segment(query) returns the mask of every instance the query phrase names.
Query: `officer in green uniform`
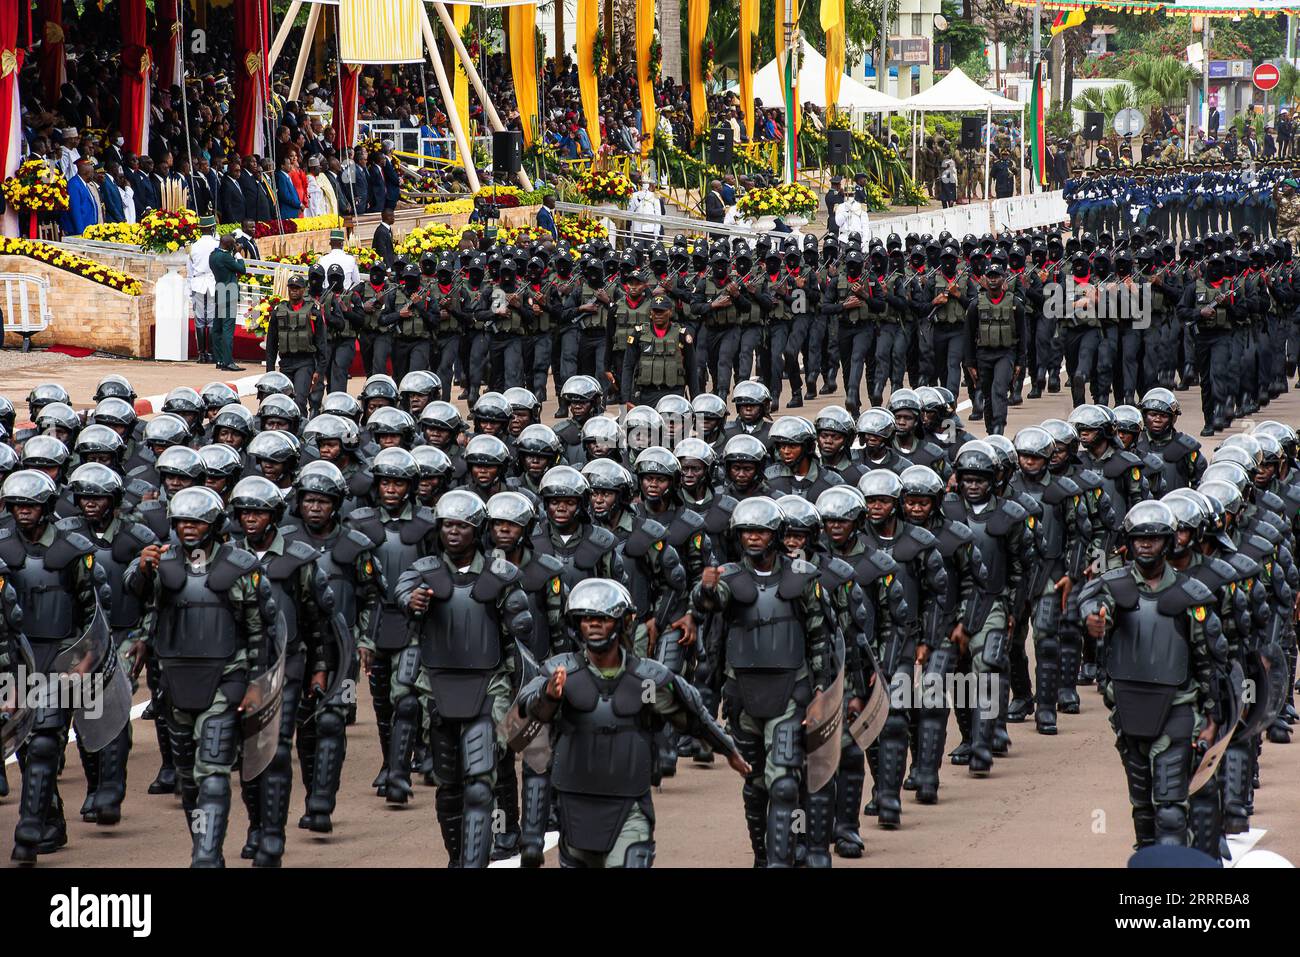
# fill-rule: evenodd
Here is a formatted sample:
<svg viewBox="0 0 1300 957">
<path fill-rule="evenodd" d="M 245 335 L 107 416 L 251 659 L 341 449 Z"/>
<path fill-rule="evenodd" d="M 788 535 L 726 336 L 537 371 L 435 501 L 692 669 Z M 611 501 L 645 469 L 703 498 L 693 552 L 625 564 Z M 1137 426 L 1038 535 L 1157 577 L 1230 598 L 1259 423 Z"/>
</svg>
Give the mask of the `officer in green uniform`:
<svg viewBox="0 0 1300 957">
<path fill-rule="evenodd" d="M 307 412 L 308 397 L 325 376 L 328 360 L 325 324 L 317 304 L 305 296 L 305 278 L 296 274 L 288 279 L 288 300 L 277 303 L 271 311 L 266 339 L 266 368 L 268 372 L 274 371 L 278 357 L 281 372 L 293 380 L 295 400 L 303 414 Z"/>
<path fill-rule="evenodd" d="M 683 396 L 687 384 L 686 349 L 693 341 L 688 331 L 681 325 L 673 322 L 673 302 L 667 295 L 652 297 L 648 305 L 650 322 L 637 325 L 628 331 L 625 341 L 621 383 L 623 402 L 654 406 L 665 395 Z"/>
<path fill-rule="evenodd" d="M 1026 364 L 1026 331 L 1023 305 L 1014 295 L 1007 295 L 1003 270 L 995 263 L 986 271 L 987 287 L 981 290 L 966 311 L 966 352 L 973 382 L 985 395 L 985 422 L 989 434 L 1000 435 L 1005 429 L 1012 382 L 1020 379 Z"/>
</svg>

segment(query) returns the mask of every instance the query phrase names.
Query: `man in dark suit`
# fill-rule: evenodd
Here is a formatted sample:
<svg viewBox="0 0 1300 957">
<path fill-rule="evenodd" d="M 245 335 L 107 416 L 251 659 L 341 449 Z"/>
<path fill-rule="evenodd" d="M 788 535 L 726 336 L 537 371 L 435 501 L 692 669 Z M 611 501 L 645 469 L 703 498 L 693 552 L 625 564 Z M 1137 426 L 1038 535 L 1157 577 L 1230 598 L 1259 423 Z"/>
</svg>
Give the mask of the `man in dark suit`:
<svg viewBox="0 0 1300 957">
<path fill-rule="evenodd" d="M 394 212 L 391 208 L 382 211 L 381 222 L 376 228 L 372 241 L 372 246 L 386 267 L 391 267 L 396 257 L 394 249 L 392 230 L 392 225 L 394 221 Z"/>
<path fill-rule="evenodd" d="M 837 206 L 843 202 L 845 198 L 842 188 L 842 176 L 838 175 L 832 176 L 830 189 L 826 193 L 824 199 L 827 210 L 827 232 L 833 235 L 838 235 L 838 225 L 835 214 Z"/>
<path fill-rule="evenodd" d="M 244 216 L 259 221 L 270 221 L 278 218 L 278 210 L 265 179 L 262 175 L 258 158 L 250 155 L 245 161 L 240 179 L 240 184 L 244 202 Z"/>
<path fill-rule="evenodd" d="M 556 198 L 554 193 L 548 193 L 543 200 L 543 205 L 538 209 L 537 218 L 537 226 L 549 232 L 553 239 L 559 239 L 554 213 Z"/>
<path fill-rule="evenodd" d="M 206 158 L 198 156 L 195 160 L 187 179 L 193 210 L 201 216 L 215 216 L 216 208 L 216 189 L 215 180 Z"/>
<path fill-rule="evenodd" d="M 711 180 L 705 200 L 705 206 L 706 220 L 715 223 L 722 223 L 725 217 L 726 204 L 721 192 L 721 183 L 717 180 Z"/>
<path fill-rule="evenodd" d="M 342 182 L 339 176 L 342 169 L 341 164 L 337 158 L 330 157 L 325 173 L 331 185 L 338 203 L 338 212 L 340 216 L 354 216 L 354 211 L 351 201 L 351 197 L 345 193 Z"/>
<path fill-rule="evenodd" d="M 159 208 L 159 195 L 152 176 L 153 166 L 153 159 L 146 156 L 138 159 L 138 169 L 134 170 L 134 176 L 129 171 L 128 176 L 131 180 L 135 195 L 135 201 L 138 218 L 142 219 L 147 211 Z"/>
<path fill-rule="evenodd" d="M 242 164 L 238 156 L 231 156 L 224 172 L 218 181 L 216 193 L 217 197 L 217 212 L 219 223 L 241 223 L 245 217 L 245 204 L 240 179 L 242 172 Z"/>
<path fill-rule="evenodd" d="M 235 237 L 237 250 L 240 256 L 247 260 L 261 260 L 260 250 L 256 241 L 256 221 L 250 218 L 241 221 L 240 229 L 231 234 Z"/>
<path fill-rule="evenodd" d="M 385 207 L 387 191 L 382 164 L 382 155 L 377 152 L 371 155 L 367 173 L 369 193 L 368 198 L 370 212 L 382 211 Z"/>
<path fill-rule="evenodd" d="M 389 149 L 385 148 L 382 167 L 385 189 L 384 209 L 396 209 L 400 196 L 401 179 Z"/>
</svg>

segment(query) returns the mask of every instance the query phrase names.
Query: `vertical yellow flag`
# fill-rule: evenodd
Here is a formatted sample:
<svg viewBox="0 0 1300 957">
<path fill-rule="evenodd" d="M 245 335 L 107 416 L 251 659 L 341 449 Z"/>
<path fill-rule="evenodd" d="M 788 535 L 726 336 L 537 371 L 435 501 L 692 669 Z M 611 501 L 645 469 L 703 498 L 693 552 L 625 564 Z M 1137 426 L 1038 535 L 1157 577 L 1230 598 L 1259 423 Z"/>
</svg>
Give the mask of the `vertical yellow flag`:
<svg viewBox="0 0 1300 957">
<path fill-rule="evenodd" d="M 688 15 L 688 40 L 690 47 L 688 58 L 690 66 L 690 95 L 694 131 L 697 136 L 703 132 L 708 122 L 708 113 L 705 89 L 703 51 L 708 26 L 710 7 L 709 0 L 689 0 Z"/>
<path fill-rule="evenodd" d="M 593 152 L 598 152 L 601 146 L 600 123 L 598 99 L 598 86 L 594 58 L 594 45 L 599 26 L 599 0 L 577 0 L 576 21 L 576 43 L 580 99 Z"/>
<path fill-rule="evenodd" d="M 649 0 L 643 0 L 636 5 L 635 22 L 635 39 L 637 79 L 642 118 L 642 157 L 648 156 L 656 121 L 655 101 L 649 65 L 651 47 L 654 39 L 655 17 L 655 4 Z"/>
<path fill-rule="evenodd" d="M 511 67 L 525 146 L 531 147 L 537 132 L 538 108 L 536 53 L 536 4 L 522 4 L 508 8 L 508 39 Z"/>
<path fill-rule="evenodd" d="M 759 0 L 740 0 L 739 59 L 739 94 L 745 120 L 747 136 L 752 140 L 755 132 L 754 101 L 753 88 L 754 74 L 752 60 L 752 43 L 759 30 Z"/>
<path fill-rule="evenodd" d="M 421 0 L 341 0 L 339 9 L 340 59 L 346 63 L 390 64 L 423 61 L 423 37 L 420 27 L 421 15 Z"/>
<path fill-rule="evenodd" d="M 453 92 L 456 111 L 463 129 L 470 135 L 469 116 L 469 80 L 464 68 L 457 57 L 453 83 Z M 465 4 L 452 4 L 450 12 L 458 34 L 462 34 L 470 18 L 470 7 Z"/>
<path fill-rule="evenodd" d="M 838 97 L 845 64 L 845 25 L 844 0 L 821 0 L 820 21 L 826 37 L 826 58 L 825 89 L 826 103 L 828 111 L 834 110 L 838 101 Z"/>
</svg>

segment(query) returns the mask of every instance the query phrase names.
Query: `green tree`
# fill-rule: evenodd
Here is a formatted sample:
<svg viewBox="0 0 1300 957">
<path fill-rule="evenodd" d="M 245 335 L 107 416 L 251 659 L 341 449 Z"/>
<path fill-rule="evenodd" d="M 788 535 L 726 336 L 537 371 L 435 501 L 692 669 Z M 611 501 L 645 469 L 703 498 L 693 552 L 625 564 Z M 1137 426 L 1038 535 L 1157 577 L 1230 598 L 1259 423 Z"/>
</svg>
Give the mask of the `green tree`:
<svg viewBox="0 0 1300 957">
<path fill-rule="evenodd" d="M 1124 72 L 1123 77 L 1131 83 L 1139 99 L 1146 103 L 1176 103 L 1185 100 L 1188 83 L 1198 81 L 1201 75 L 1177 57 L 1167 55 L 1158 57 L 1145 56 L 1140 58 Z"/>
</svg>

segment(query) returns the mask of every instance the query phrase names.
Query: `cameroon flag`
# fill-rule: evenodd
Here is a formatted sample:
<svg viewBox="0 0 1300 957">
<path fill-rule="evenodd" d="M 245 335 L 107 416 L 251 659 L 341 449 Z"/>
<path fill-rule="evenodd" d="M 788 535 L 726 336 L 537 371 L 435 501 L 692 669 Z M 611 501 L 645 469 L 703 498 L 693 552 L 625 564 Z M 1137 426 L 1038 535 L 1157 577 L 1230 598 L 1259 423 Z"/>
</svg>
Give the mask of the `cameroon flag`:
<svg viewBox="0 0 1300 957">
<path fill-rule="evenodd" d="M 1066 29 L 1080 25 L 1085 22 L 1085 15 L 1081 7 L 1071 10 L 1059 12 L 1050 28 L 1050 32 L 1053 37 Z"/>
<path fill-rule="evenodd" d="M 1031 163 L 1034 177 L 1039 186 L 1046 186 L 1048 182 L 1048 172 L 1045 167 L 1046 146 L 1044 106 L 1045 100 L 1045 81 L 1048 64 L 1046 60 L 1041 60 L 1035 67 L 1029 112 L 1029 132 L 1028 141 L 1031 152 Z"/>
</svg>

